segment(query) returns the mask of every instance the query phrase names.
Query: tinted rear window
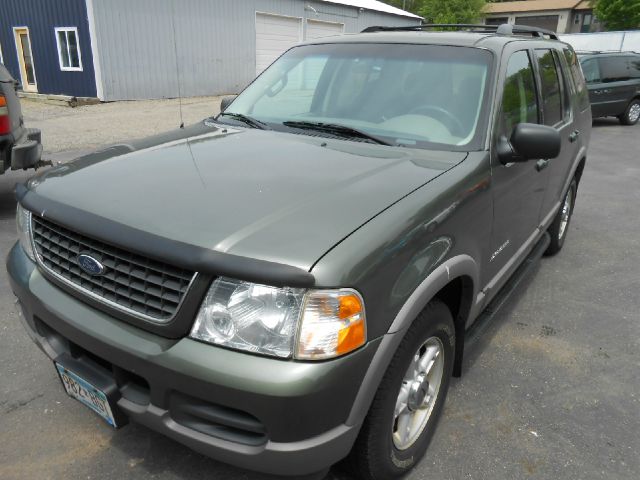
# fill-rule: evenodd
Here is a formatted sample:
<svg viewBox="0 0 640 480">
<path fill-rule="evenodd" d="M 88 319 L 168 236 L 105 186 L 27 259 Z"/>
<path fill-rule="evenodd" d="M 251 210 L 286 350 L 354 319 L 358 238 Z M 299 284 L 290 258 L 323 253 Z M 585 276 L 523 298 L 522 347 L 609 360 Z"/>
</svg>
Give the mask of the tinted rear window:
<svg viewBox="0 0 640 480">
<path fill-rule="evenodd" d="M 631 78 L 630 71 L 626 57 L 618 56 L 612 57 L 603 57 L 599 58 L 600 70 L 602 81 L 606 83 L 629 80 Z"/>
</svg>

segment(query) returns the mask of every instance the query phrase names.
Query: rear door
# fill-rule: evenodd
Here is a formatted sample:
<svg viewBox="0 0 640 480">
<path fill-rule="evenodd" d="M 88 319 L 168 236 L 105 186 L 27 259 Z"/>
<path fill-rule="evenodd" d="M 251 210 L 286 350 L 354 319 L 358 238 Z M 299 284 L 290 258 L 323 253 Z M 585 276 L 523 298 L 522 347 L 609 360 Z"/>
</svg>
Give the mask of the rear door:
<svg viewBox="0 0 640 480">
<path fill-rule="evenodd" d="M 572 105 L 577 103 L 571 99 L 576 97 L 576 93 L 573 89 L 573 84 L 565 62 L 560 52 L 554 49 L 536 49 L 537 66 L 540 78 L 540 86 L 543 109 L 544 124 L 552 127 L 559 131 L 561 139 L 561 150 L 559 156 L 548 161 L 549 178 L 541 211 L 540 223 L 548 222 L 555 212 L 563 192 L 564 185 L 575 158 L 578 154 L 580 142 L 578 141 L 581 133 L 575 122 L 578 112 L 573 111 Z"/>
<path fill-rule="evenodd" d="M 601 80 L 601 85 L 593 91 L 594 95 L 599 97 L 599 102 L 604 115 L 611 115 L 616 116 L 624 113 L 630 100 L 634 97 L 635 91 L 635 83 L 632 78 L 629 64 L 628 57 L 619 55 L 613 56 L 603 56 L 598 58 L 600 68 Z"/>
</svg>

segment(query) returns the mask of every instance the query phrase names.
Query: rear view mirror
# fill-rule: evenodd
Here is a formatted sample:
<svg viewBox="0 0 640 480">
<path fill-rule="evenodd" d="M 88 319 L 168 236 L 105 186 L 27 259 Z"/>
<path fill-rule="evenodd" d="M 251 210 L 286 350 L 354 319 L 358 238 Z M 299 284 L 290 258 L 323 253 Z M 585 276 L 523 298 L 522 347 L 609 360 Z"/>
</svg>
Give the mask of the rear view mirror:
<svg viewBox="0 0 640 480">
<path fill-rule="evenodd" d="M 561 138 L 559 132 L 555 129 L 551 127 L 543 125 L 526 123 L 520 123 L 514 127 L 509 140 L 503 137 L 498 143 L 498 155 L 501 163 L 505 164 L 513 162 L 522 162 L 533 159 L 550 159 L 555 158 L 559 155 L 561 147 Z"/>
<path fill-rule="evenodd" d="M 13 80 L 14 86 L 14 90 L 17 92 L 21 90 L 22 90 L 22 86 L 19 80 Z"/>
<path fill-rule="evenodd" d="M 231 96 L 226 96 L 221 99 L 220 109 L 221 113 L 223 113 L 235 99 L 238 96 L 235 95 Z"/>
</svg>

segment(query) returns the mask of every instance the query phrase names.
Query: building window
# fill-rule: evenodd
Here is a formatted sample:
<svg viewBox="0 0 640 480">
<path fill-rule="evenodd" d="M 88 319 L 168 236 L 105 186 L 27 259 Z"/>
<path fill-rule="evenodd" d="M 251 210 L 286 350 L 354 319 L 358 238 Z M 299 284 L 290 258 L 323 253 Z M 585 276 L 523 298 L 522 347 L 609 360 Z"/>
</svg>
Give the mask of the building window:
<svg viewBox="0 0 640 480">
<path fill-rule="evenodd" d="M 58 52 L 60 69 L 63 71 L 83 71 L 80 48 L 78 42 L 77 27 L 63 27 L 61 28 L 55 28 L 56 37 Z"/>
</svg>

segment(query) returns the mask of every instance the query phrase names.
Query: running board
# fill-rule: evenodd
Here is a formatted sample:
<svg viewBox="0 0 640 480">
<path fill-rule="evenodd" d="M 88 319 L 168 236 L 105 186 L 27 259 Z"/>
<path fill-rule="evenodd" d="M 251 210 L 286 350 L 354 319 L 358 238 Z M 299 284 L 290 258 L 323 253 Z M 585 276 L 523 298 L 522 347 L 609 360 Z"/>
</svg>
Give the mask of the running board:
<svg viewBox="0 0 640 480">
<path fill-rule="evenodd" d="M 525 278 L 529 275 L 548 247 L 551 239 L 549 233 L 545 232 L 530 253 L 512 275 L 507 282 L 496 295 L 471 326 L 465 333 L 465 349 L 471 345 L 474 345 L 483 335 L 491 324 L 500 310 Z M 454 376 L 460 376 L 463 362 L 458 362 L 459 370 L 454 372 Z"/>
</svg>

